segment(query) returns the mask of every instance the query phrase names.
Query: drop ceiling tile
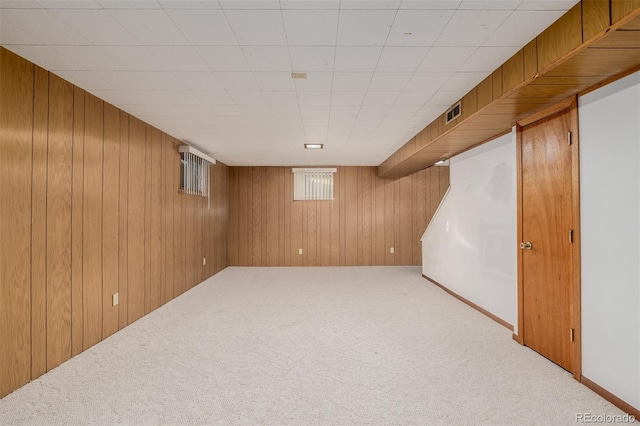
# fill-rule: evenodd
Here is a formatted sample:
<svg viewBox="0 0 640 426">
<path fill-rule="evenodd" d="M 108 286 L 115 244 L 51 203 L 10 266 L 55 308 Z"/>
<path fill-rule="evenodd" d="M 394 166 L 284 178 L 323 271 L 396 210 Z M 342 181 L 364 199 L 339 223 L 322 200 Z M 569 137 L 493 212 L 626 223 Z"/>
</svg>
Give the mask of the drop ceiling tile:
<svg viewBox="0 0 640 426">
<path fill-rule="evenodd" d="M 286 92 L 278 91 L 263 91 L 263 97 L 268 105 L 273 106 L 289 106 L 298 105 L 298 101 L 296 93 L 292 91 L 284 91 Z"/>
<path fill-rule="evenodd" d="M 335 72 L 333 79 L 333 91 L 366 91 L 374 73 L 348 72 Z"/>
<path fill-rule="evenodd" d="M 387 116 L 399 116 L 412 117 L 421 109 L 422 105 L 393 105 L 387 114 Z"/>
<path fill-rule="evenodd" d="M 213 91 L 202 90 L 198 90 L 194 92 L 196 97 L 205 105 L 231 105 L 235 103 L 228 94 L 228 92 L 219 90 Z"/>
<path fill-rule="evenodd" d="M 332 72 L 334 68 L 335 47 L 301 47 L 291 46 L 289 49 L 292 69 L 296 72 L 302 72 L 317 71 Z"/>
<path fill-rule="evenodd" d="M 175 23 L 182 33 L 192 45 L 234 45 L 238 44 L 237 40 L 226 19 L 223 11 L 219 10 L 185 10 L 177 9 L 175 10 L 166 10 L 167 13 Z"/>
<path fill-rule="evenodd" d="M 155 90 L 159 91 L 166 90 L 182 90 L 189 89 L 180 80 L 176 78 L 174 74 L 169 72 L 139 72 L 117 71 L 100 72 L 105 80 L 109 82 L 110 89 L 115 90 Z"/>
<path fill-rule="evenodd" d="M 223 86 L 218 81 L 211 72 L 205 72 L 175 72 L 174 74 L 177 80 L 181 82 L 187 89 L 197 91 L 219 91 L 224 90 Z"/>
<path fill-rule="evenodd" d="M 42 7 L 37 1 L 33 0 L 2 0 L 0 3 L 0 9 L 39 9 Z"/>
<path fill-rule="evenodd" d="M 274 117 L 301 117 L 300 110 L 298 106 L 271 106 L 270 109 L 271 112 Z"/>
<path fill-rule="evenodd" d="M 143 70 L 158 71 L 206 71 L 207 67 L 192 46 L 127 46 L 125 47 L 108 47 L 114 52 L 113 55 L 117 57 L 120 52 L 127 54 L 126 60 L 139 65 Z M 134 58 L 132 55 L 139 55 Z"/>
<path fill-rule="evenodd" d="M 226 90 L 247 90 L 251 91 L 260 90 L 252 72 L 214 72 L 213 75 L 221 84 Z"/>
<path fill-rule="evenodd" d="M 347 92 L 333 91 L 332 94 L 331 105 L 336 106 L 359 106 L 363 103 L 366 92 L 364 91 L 351 91 Z"/>
<path fill-rule="evenodd" d="M 566 11 L 572 7 L 580 1 L 578 0 L 524 0 L 518 8 L 520 10 L 559 10 Z"/>
<path fill-rule="evenodd" d="M 446 27 L 435 43 L 436 46 L 481 46 L 491 35 L 506 19 L 511 13 L 511 11 L 494 10 L 458 10 L 451 19 Z"/>
<path fill-rule="evenodd" d="M 227 10 L 225 15 L 240 45 L 286 45 L 287 43 L 283 21 L 279 10 Z"/>
<path fill-rule="evenodd" d="M 332 133 L 332 129 L 337 128 L 343 127 L 349 130 L 341 130 L 346 134 L 347 138 L 350 133 L 351 129 L 355 123 L 357 117 L 356 115 L 350 116 L 335 116 L 331 115 L 329 123 L 330 126 L 329 131 L 329 137 L 332 137 Z M 334 130 L 337 134 L 339 132 Z M 338 135 L 333 135 L 334 136 Z"/>
<path fill-rule="evenodd" d="M 374 71 L 378 61 L 382 53 L 382 47 L 346 47 L 338 46 L 336 47 L 335 68 L 335 72 L 361 72 Z"/>
<path fill-rule="evenodd" d="M 395 102 L 395 105 L 403 106 L 406 105 L 418 105 L 422 106 L 435 94 L 435 90 L 429 91 L 423 91 L 409 90 L 401 92 Z"/>
<path fill-rule="evenodd" d="M 171 106 L 184 105 L 192 105 L 200 103 L 191 91 L 157 91 L 151 90 L 147 91 L 139 90 L 92 90 L 92 93 L 101 98 L 112 102 L 117 105 L 167 105 Z"/>
<path fill-rule="evenodd" d="M 520 49 L 516 47 L 479 47 L 476 51 L 459 69 L 460 72 L 480 72 L 491 73 Z"/>
<path fill-rule="evenodd" d="M 289 46 L 331 46 L 336 44 L 336 38 L 339 10 L 284 10 L 282 12 L 286 33 L 287 42 Z"/>
<path fill-rule="evenodd" d="M 153 0 L 99 0 L 98 3 L 105 9 L 161 9 L 160 5 L 157 1 Z"/>
<path fill-rule="evenodd" d="M 327 126 L 329 125 L 329 117 L 327 116 L 304 116 L 303 114 L 302 121 L 304 126 L 314 125 Z"/>
<path fill-rule="evenodd" d="M 462 2 L 459 0 L 403 0 L 401 4 L 400 9 L 430 9 L 434 10 L 443 9 L 456 10 Z"/>
<path fill-rule="evenodd" d="M 363 101 L 363 105 L 393 105 L 398 97 L 400 93 L 399 91 L 368 91 Z"/>
<path fill-rule="evenodd" d="M 343 116 L 344 117 L 356 117 L 359 113 L 361 108 L 358 104 L 358 106 L 331 106 L 330 116 L 335 117 Z"/>
<path fill-rule="evenodd" d="M 75 45 L 88 44 L 87 40 L 47 10 L 23 9 L 2 9 L 0 16 L 0 37 L 3 44 L 10 45 L 17 45 L 21 44 L 28 45 Z"/>
<path fill-rule="evenodd" d="M 304 1 L 296 0 L 281 0 L 280 3 L 282 9 L 309 9 L 316 10 L 339 9 L 340 7 L 340 0 L 308 0 Z"/>
<path fill-rule="evenodd" d="M 451 18 L 454 12 L 450 10 L 400 10 L 397 15 L 387 41 L 387 46 L 432 46 L 436 41 Z"/>
<path fill-rule="evenodd" d="M 344 10 L 340 12 L 337 44 L 343 46 L 350 45 L 381 46 L 385 44 L 396 13 L 394 10 Z"/>
<path fill-rule="evenodd" d="M 375 72 L 368 88 L 369 91 L 401 91 L 406 86 L 407 82 L 411 79 L 412 75 L 411 73 L 395 73 Z"/>
<path fill-rule="evenodd" d="M 100 4 L 93 0 L 40 0 L 39 3 L 43 8 L 50 9 L 101 9 L 102 7 Z"/>
<path fill-rule="evenodd" d="M 401 2 L 400 0 L 342 0 L 340 8 L 344 10 L 353 9 L 391 9 L 395 10 L 400 6 Z"/>
<path fill-rule="evenodd" d="M 464 90 L 444 91 L 440 90 L 426 103 L 430 106 L 435 106 L 448 107 L 452 105 L 463 97 L 469 90 Z"/>
<path fill-rule="evenodd" d="M 476 47 L 432 47 L 418 68 L 418 72 L 455 72 L 467 61 L 476 50 Z"/>
<path fill-rule="evenodd" d="M 522 2 L 522 0 L 464 0 L 458 9 L 465 10 L 463 9 L 472 10 L 515 10 Z"/>
<path fill-rule="evenodd" d="M 197 46 L 193 48 L 200 56 L 210 71 L 252 71 L 246 59 L 242 49 L 238 46 Z"/>
<path fill-rule="evenodd" d="M 184 45 L 188 44 L 186 39 L 164 10 L 140 10 L 116 9 L 109 12 L 123 27 L 143 45 L 167 46 L 168 45 Z"/>
<path fill-rule="evenodd" d="M 288 50 L 286 46 L 243 46 L 242 50 L 247 61 L 252 71 L 258 72 L 265 71 L 278 71 L 291 72 L 292 68 Z"/>
<path fill-rule="evenodd" d="M 323 92 L 302 92 L 298 93 L 298 98 L 300 106 L 327 106 L 331 105 L 331 91 L 325 91 Z"/>
<path fill-rule="evenodd" d="M 331 107 L 327 105 L 300 105 L 300 112 L 302 117 L 327 117 L 328 119 L 330 113 Z"/>
<path fill-rule="evenodd" d="M 219 3 L 222 8 L 226 10 L 261 10 L 280 9 L 280 5 L 278 0 L 244 0 L 240 1 L 236 0 L 219 0 Z"/>
<path fill-rule="evenodd" d="M 55 72 L 63 70 L 105 70 L 120 69 L 120 64 L 111 54 L 108 49 L 104 47 L 82 46 L 53 46 L 11 45 L 8 49 L 23 57 L 48 70 Z"/>
<path fill-rule="evenodd" d="M 159 0 L 160 5 L 165 9 L 193 9 L 197 10 L 210 9 L 220 9 L 220 5 L 217 1 L 205 0 Z"/>
<path fill-rule="evenodd" d="M 294 82 L 289 72 L 255 72 L 254 75 L 260 89 L 264 91 L 295 91 L 295 86 Z"/>
<path fill-rule="evenodd" d="M 488 38 L 484 44 L 486 46 L 512 46 L 520 48 L 533 39 L 552 23 L 565 13 L 565 10 L 523 11 L 515 11 L 515 12 L 505 20 L 501 26 Z"/>
<path fill-rule="evenodd" d="M 482 72 L 458 72 L 453 75 L 439 90 L 446 91 L 463 90 L 468 91 L 470 90 L 487 77 L 488 73 Z"/>
<path fill-rule="evenodd" d="M 229 96 L 237 105 L 258 106 L 266 106 L 267 104 L 260 91 L 228 91 Z M 264 111 L 264 108 L 261 108 L 261 111 Z"/>
<path fill-rule="evenodd" d="M 307 79 L 298 79 L 294 80 L 296 89 L 298 92 L 305 91 L 332 91 L 333 74 L 329 72 L 307 72 Z"/>
<path fill-rule="evenodd" d="M 452 73 L 432 73 L 414 73 L 404 89 L 406 91 L 432 91 L 437 90 L 451 77 Z"/>
<path fill-rule="evenodd" d="M 96 45 L 133 45 L 139 43 L 107 10 L 56 9 L 49 11 L 91 44 Z"/>
<path fill-rule="evenodd" d="M 360 109 L 358 117 L 381 117 L 387 114 L 391 107 L 390 105 L 375 105 L 377 106 L 369 105 L 370 106 L 363 105 Z"/>
<path fill-rule="evenodd" d="M 430 49 L 429 47 L 385 47 L 380 58 L 376 68 L 376 72 L 414 72 L 422 62 Z"/>
</svg>

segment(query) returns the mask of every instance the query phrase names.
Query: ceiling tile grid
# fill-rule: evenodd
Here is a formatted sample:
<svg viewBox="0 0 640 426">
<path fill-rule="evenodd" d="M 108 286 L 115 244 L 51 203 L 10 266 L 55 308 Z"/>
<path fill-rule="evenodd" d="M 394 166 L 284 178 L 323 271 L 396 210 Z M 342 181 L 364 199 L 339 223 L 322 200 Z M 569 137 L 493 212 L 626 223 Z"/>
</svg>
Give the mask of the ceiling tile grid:
<svg viewBox="0 0 640 426">
<path fill-rule="evenodd" d="M 185 142 L 191 144 L 230 165 L 378 165 L 513 54 L 575 4 L 577 0 L 160 0 L 22 0 L 0 0 L 0 44 Z M 324 143 L 323 151 L 304 151 L 303 143 Z M 306 79 L 292 79 L 292 73 L 306 73 Z"/>
</svg>

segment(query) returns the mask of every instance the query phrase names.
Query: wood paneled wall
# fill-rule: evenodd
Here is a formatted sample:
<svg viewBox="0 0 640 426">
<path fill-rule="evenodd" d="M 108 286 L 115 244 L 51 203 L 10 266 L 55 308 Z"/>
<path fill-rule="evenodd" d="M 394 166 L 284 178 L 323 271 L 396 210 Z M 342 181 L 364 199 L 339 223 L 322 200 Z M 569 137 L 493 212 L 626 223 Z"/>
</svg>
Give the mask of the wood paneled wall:
<svg viewBox="0 0 640 426">
<path fill-rule="evenodd" d="M 339 167 L 334 177 L 334 201 L 293 201 L 293 176 L 289 167 L 230 167 L 229 263 L 235 266 L 316 266 L 367 265 L 421 265 L 421 248 L 420 239 L 449 185 L 449 167 L 432 167 L 401 179 L 385 179 L 377 177 L 377 167 Z M 392 246 L 395 253 L 389 253 Z"/>
<path fill-rule="evenodd" d="M 180 158 L 177 149 L 178 141 L 71 84 L 0 47 L 0 398 L 128 325 L 227 266 L 227 249 L 229 168 L 221 163 L 211 169 L 212 199 L 179 193 Z M 112 307 L 112 296 L 119 292 L 119 304 Z"/>
</svg>

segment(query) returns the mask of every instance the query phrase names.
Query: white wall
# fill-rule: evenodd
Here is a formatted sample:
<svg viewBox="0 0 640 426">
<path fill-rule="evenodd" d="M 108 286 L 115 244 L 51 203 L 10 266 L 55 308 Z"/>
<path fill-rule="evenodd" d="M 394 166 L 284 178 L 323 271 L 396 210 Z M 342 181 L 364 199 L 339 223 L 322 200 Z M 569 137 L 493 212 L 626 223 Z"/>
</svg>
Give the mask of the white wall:
<svg viewBox="0 0 640 426">
<path fill-rule="evenodd" d="M 583 375 L 637 408 L 640 408 L 640 300 L 640 71 L 579 98 L 581 191 L 582 269 L 582 305 Z"/>
<path fill-rule="evenodd" d="M 423 237 L 422 273 L 509 323 L 517 327 L 517 314 L 516 189 L 515 140 L 513 134 L 508 134 L 453 158 L 450 162 L 450 189 Z"/>
</svg>

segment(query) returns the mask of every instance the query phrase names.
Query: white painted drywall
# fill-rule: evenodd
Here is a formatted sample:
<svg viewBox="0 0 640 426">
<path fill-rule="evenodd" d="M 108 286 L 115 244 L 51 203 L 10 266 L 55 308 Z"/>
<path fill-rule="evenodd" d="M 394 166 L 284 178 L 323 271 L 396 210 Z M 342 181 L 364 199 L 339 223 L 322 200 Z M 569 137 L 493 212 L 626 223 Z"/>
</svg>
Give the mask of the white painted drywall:
<svg viewBox="0 0 640 426">
<path fill-rule="evenodd" d="M 640 71 L 581 97 L 579 101 L 581 192 L 582 335 L 583 375 L 635 407 L 640 409 L 640 304 Z"/>
<path fill-rule="evenodd" d="M 425 275 L 511 324 L 517 327 L 517 313 L 516 190 L 515 139 L 513 134 L 508 134 L 467 152 L 452 158 L 450 164 L 450 189 L 422 238 L 422 268 Z"/>
</svg>

